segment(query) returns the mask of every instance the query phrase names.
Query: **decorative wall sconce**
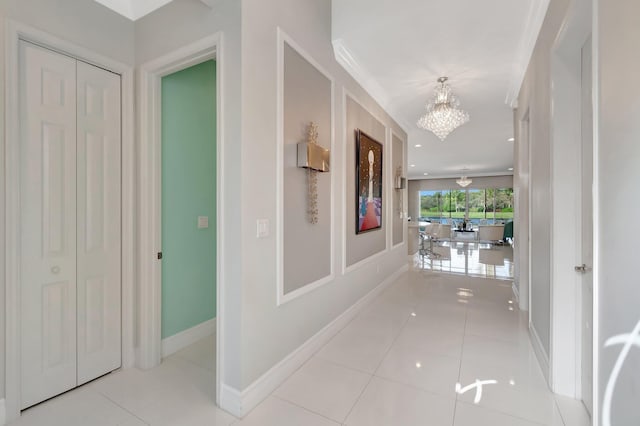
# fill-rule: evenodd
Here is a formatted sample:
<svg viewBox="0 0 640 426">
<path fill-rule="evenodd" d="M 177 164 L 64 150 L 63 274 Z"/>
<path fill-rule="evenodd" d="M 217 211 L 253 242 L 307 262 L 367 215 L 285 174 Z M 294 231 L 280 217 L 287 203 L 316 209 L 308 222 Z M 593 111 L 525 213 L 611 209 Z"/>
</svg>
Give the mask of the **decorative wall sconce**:
<svg viewBox="0 0 640 426">
<path fill-rule="evenodd" d="M 298 167 L 307 168 L 308 192 L 308 202 L 307 213 L 309 222 L 312 224 L 318 223 L 318 213 L 317 172 L 329 172 L 330 168 L 330 150 L 322 147 L 318 143 L 318 127 L 316 123 L 312 122 L 308 125 L 307 140 L 297 144 L 297 151 L 298 159 L 297 163 Z"/>
<path fill-rule="evenodd" d="M 402 176 L 402 166 L 397 166 L 396 171 L 394 182 L 394 186 L 397 191 L 398 189 L 398 203 L 396 211 L 400 218 L 402 218 L 403 206 L 403 194 L 402 190 L 406 188 L 406 178 Z"/>
</svg>

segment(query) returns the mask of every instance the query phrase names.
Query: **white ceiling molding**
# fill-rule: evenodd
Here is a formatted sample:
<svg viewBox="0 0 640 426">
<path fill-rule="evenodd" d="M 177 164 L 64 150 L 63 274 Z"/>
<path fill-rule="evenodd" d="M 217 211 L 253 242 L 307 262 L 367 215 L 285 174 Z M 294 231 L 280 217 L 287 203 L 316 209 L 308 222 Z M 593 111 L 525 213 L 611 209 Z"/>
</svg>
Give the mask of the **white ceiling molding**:
<svg viewBox="0 0 640 426">
<path fill-rule="evenodd" d="M 520 89 L 538 38 L 550 1 L 551 0 L 531 0 L 526 26 L 521 38 L 518 50 L 518 56 L 512 78 L 506 98 L 505 102 L 513 108 L 517 108 L 517 101 Z"/>
<path fill-rule="evenodd" d="M 400 115 L 390 106 L 389 98 L 386 92 L 373 76 L 360 65 L 346 46 L 342 39 L 337 39 L 332 41 L 336 60 L 368 93 L 396 122 L 407 134 L 412 128 L 409 123 L 404 120 L 400 119 Z"/>
<path fill-rule="evenodd" d="M 133 21 L 135 21 L 172 1 L 173 0 L 93 0 L 123 16 Z"/>
</svg>

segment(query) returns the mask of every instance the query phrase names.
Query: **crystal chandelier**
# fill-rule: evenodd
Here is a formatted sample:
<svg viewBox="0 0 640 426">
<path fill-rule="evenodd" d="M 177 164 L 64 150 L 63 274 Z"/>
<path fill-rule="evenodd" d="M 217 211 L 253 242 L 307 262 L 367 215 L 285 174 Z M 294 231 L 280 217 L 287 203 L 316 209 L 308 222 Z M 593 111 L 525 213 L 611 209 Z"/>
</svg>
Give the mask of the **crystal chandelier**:
<svg viewBox="0 0 640 426">
<path fill-rule="evenodd" d="M 435 94 L 433 98 L 426 106 L 426 113 L 418 120 L 417 125 L 423 129 L 431 131 L 443 141 L 453 130 L 469 121 L 469 115 L 466 111 L 459 109 L 459 101 L 452 91 L 449 85 L 444 83 L 449 79 L 441 76 L 438 80 L 440 86 L 436 88 Z"/>
<path fill-rule="evenodd" d="M 465 172 L 466 170 L 465 168 L 462 172 L 461 178 L 455 181 L 460 186 L 464 188 L 468 186 L 472 183 L 472 179 L 470 179 L 466 176 Z"/>
</svg>

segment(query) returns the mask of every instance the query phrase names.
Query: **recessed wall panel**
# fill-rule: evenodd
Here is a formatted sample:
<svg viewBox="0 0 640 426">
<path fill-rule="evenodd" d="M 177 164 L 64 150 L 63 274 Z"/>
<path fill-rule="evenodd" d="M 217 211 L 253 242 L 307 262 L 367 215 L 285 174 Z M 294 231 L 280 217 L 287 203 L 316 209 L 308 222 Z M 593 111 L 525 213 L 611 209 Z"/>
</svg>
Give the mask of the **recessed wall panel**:
<svg viewBox="0 0 640 426">
<path fill-rule="evenodd" d="M 404 206 L 407 189 L 398 189 L 392 184 L 392 204 L 391 208 L 392 226 L 392 236 L 393 246 L 403 242 L 404 228 L 404 224 L 406 220 L 404 217 Z M 396 176 L 406 177 L 406 172 L 404 169 L 404 149 L 405 143 L 393 133 L 392 136 L 392 167 L 391 174 L 395 183 Z"/>
<path fill-rule="evenodd" d="M 388 147 L 385 140 L 386 130 L 385 126 L 351 97 L 347 95 L 346 102 L 346 171 L 345 199 L 346 233 L 346 267 L 350 266 L 359 262 L 386 249 L 386 224 L 384 220 L 381 228 L 361 234 L 356 234 L 355 216 L 357 207 L 356 190 L 356 176 L 355 153 L 356 148 L 355 135 L 356 129 L 359 129 L 383 145 L 383 159 L 388 153 Z M 389 195 L 387 181 L 383 180 L 383 210 Z M 386 168 L 383 164 L 383 177 L 387 176 Z M 387 217 L 384 211 L 382 217 Z"/>
<path fill-rule="evenodd" d="M 283 191 L 283 287 L 285 295 L 328 276 L 332 273 L 331 262 L 332 205 L 331 190 L 331 172 L 312 172 L 307 169 L 297 167 L 297 144 L 307 140 L 307 132 L 310 122 L 315 122 L 318 127 L 318 144 L 325 148 L 331 149 L 332 133 L 332 81 L 309 62 L 298 52 L 285 42 L 284 47 L 283 122 Z M 309 219 L 309 179 L 312 179 L 311 173 L 315 173 L 317 180 L 317 223 L 311 223 Z"/>
</svg>

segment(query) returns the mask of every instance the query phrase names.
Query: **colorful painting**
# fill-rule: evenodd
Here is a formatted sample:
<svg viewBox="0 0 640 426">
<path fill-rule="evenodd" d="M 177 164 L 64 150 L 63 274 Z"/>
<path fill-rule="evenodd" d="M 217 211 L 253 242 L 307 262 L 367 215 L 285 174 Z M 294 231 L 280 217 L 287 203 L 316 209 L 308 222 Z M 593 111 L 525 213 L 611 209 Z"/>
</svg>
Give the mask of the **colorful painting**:
<svg viewBox="0 0 640 426">
<path fill-rule="evenodd" d="M 356 141 L 356 205 L 357 209 L 356 214 L 356 234 L 374 230 L 382 227 L 383 159 L 383 148 L 382 144 L 378 142 L 357 128 L 355 133 Z"/>
</svg>

